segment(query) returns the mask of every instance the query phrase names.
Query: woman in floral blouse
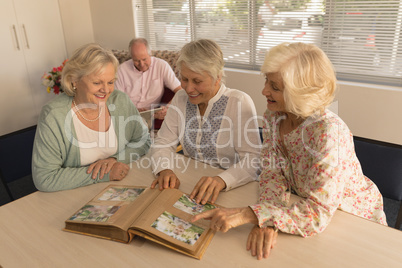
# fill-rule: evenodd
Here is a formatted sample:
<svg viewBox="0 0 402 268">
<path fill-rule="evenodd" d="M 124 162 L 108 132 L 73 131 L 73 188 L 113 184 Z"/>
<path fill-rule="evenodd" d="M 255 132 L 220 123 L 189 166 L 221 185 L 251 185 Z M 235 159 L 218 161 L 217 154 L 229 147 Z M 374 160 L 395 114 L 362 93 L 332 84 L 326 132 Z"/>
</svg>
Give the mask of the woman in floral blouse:
<svg viewBox="0 0 402 268">
<path fill-rule="evenodd" d="M 347 126 L 337 115 L 325 108 L 333 101 L 336 85 L 336 78 L 331 62 L 322 50 L 312 44 L 295 43 L 279 45 L 271 49 L 266 56 L 262 71 L 266 76 L 265 86 L 262 93 L 267 99 L 267 108 L 263 133 L 264 144 L 261 154 L 262 172 L 260 176 L 260 192 L 259 203 L 245 208 L 218 209 L 202 213 L 194 217 L 193 221 L 203 218 L 211 218 L 211 229 L 225 232 L 231 228 L 247 223 L 255 223 L 254 229 L 250 232 L 246 249 L 259 259 L 268 257 L 270 250 L 276 243 L 277 230 L 306 237 L 322 232 L 328 225 L 337 209 L 386 225 L 382 197 L 376 185 L 363 175 L 361 167 L 354 150 L 353 137 Z M 291 192 L 303 198 L 292 204 L 288 202 Z"/>
</svg>

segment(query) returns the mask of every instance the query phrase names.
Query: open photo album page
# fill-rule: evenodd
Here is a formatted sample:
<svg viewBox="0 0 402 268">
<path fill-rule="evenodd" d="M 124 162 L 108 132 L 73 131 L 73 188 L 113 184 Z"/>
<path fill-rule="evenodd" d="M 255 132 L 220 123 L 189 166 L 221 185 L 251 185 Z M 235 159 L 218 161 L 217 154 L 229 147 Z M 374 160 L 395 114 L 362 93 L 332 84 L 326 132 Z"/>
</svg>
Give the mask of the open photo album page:
<svg viewBox="0 0 402 268">
<path fill-rule="evenodd" d="M 165 210 L 152 224 L 151 226 L 157 230 L 175 239 L 190 245 L 194 245 L 200 237 L 205 230 L 204 228 L 183 219 Z M 216 208 L 214 205 L 208 203 L 204 205 L 196 203 L 194 199 L 190 199 L 188 195 L 184 194 L 174 203 L 173 207 L 191 215 L 195 215 L 202 212 L 209 210 Z"/>
</svg>

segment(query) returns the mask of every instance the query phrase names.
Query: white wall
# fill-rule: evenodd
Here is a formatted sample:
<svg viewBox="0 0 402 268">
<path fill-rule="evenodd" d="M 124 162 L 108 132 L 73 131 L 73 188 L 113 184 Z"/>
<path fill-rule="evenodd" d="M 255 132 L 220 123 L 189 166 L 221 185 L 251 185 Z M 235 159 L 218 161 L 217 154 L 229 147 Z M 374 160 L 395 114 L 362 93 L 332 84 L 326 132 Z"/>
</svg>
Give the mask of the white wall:
<svg viewBox="0 0 402 268">
<path fill-rule="evenodd" d="M 68 56 L 71 56 L 76 49 L 81 46 L 88 43 L 95 42 L 107 48 L 122 49 L 126 49 L 130 40 L 134 37 L 134 23 L 131 0 L 59 0 L 60 10 L 64 31 Z"/>
<path fill-rule="evenodd" d="M 234 69 L 230 68 L 226 68 L 225 71 L 226 78 L 225 79 L 225 85 L 230 88 L 241 90 L 247 93 L 253 100 L 257 110 L 257 115 L 263 115 L 267 107 L 267 103 L 266 99 L 262 94 L 262 90 L 264 86 L 265 81 L 265 77 L 260 73 L 256 71 L 250 71 Z"/>
<path fill-rule="evenodd" d="M 95 41 L 105 47 L 111 49 L 127 49 L 129 42 L 134 36 L 134 23 L 132 7 L 132 0 L 89 0 L 91 9 L 92 21 Z"/>
<path fill-rule="evenodd" d="M 402 88 L 363 84 L 343 82 L 339 82 L 339 91 L 338 95 L 339 113 L 340 117 L 346 122 L 354 135 L 358 136 L 402 145 Z"/>
<path fill-rule="evenodd" d="M 93 31 L 93 27 L 90 7 L 89 0 L 59 0 L 60 11 L 64 32 L 67 54 L 69 58 L 72 55 L 75 49 L 85 44 L 95 42 Z"/>
</svg>

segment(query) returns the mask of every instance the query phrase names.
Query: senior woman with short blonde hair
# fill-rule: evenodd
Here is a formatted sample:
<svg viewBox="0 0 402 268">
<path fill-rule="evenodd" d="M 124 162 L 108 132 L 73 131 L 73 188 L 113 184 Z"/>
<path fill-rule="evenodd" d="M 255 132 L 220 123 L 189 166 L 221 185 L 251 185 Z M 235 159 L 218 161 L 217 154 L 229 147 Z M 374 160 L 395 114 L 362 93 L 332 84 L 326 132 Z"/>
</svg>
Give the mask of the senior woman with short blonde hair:
<svg viewBox="0 0 402 268">
<path fill-rule="evenodd" d="M 263 131 L 264 140 L 261 155 L 260 195 L 258 203 L 245 208 L 222 209 L 205 212 L 194 217 L 193 222 L 202 218 L 211 218 L 211 229 L 225 232 L 234 227 L 247 223 L 255 224 L 249 235 L 246 248 L 259 259 L 268 257 L 271 249 L 275 245 L 278 231 L 307 237 L 322 232 L 328 225 L 337 209 L 386 225 L 381 194 L 375 184 L 363 175 L 361 167 L 354 150 L 353 137 L 347 126 L 337 115 L 326 109 L 333 99 L 336 87 L 336 80 L 333 67 L 329 59 L 321 49 L 312 44 L 296 43 L 288 44 L 284 43 L 273 48 L 267 53 L 262 69 L 266 77 L 263 93 L 267 100 L 267 108 Z M 299 201 L 289 204 L 291 192 L 301 197 Z"/>
<path fill-rule="evenodd" d="M 61 80 L 62 87 L 66 95 L 73 97 L 77 94 L 77 88 L 72 81 L 79 81 L 85 76 L 98 72 L 103 72 L 108 65 L 112 66 L 113 70 L 117 70 L 119 63 L 117 59 L 112 52 L 102 48 L 102 47 L 94 43 L 93 43 L 82 46 L 76 50 L 74 54 L 67 63 L 63 69 Z"/>
<path fill-rule="evenodd" d="M 280 73 L 286 90 L 283 93 L 284 100 L 287 111 L 301 118 L 306 118 L 315 115 L 319 115 L 323 114 L 325 110 L 333 101 L 336 89 L 336 77 L 331 62 L 322 50 L 303 44 L 299 44 L 298 46 L 294 45 L 287 46 L 285 45 L 273 47 L 270 51 L 267 52 L 266 59 L 260 71 L 265 74 L 270 73 Z"/>
<path fill-rule="evenodd" d="M 39 119 L 34 143 L 32 167 L 33 179 L 36 187 L 41 191 L 54 191 L 65 190 L 100 182 L 106 182 L 125 178 L 129 169 L 128 164 L 146 153 L 150 146 L 150 139 L 148 131 L 140 116 L 138 111 L 129 98 L 125 93 L 114 90 L 118 62 L 112 52 L 103 48 L 97 44 L 87 44 L 76 50 L 63 69 L 61 83 L 65 92 L 56 97 L 43 107 Z"/>
<path fill-rule="evenodd" d="M 177 64 L 180 73 L 181 85 L 183 89 L 176 93 L 168 110 L 166 117 L 151 149 L 151 155 L 154 173 L 156 178 L 151 185 L 152 189 L 159 183 L 159 189 L 179 187 L 180 181 L 177 175 L 173 172 L 175 160 L 176 147 L 180 141 L 185 155 L 195 159 L 225 169 L 217 176 L 213 177 L 205 176 L 200 178 L 189 197 L 195 198 L 197 203 L 205 204 L 209 199 L 213 202 L 217 200 L 219 193 L 223 190 L 227 191 L 256 179 L 259 168 L 260 141 L 255 107 L 251 98 L 242 91 L 227 88 L 222 82 L 224 65 L 223 54 L 218 44 L 211 40 L 201 39 L 187 44 L 182 48 Z"/>
</svg>

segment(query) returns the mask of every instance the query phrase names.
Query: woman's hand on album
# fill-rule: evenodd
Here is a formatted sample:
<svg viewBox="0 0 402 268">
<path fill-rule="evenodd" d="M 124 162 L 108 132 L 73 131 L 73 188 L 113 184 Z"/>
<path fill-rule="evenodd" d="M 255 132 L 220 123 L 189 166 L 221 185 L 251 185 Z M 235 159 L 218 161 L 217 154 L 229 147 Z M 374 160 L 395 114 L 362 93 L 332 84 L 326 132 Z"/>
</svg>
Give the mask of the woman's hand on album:
<svg viewBox="0 0 402 268">
<path fill-rule="evenodd" d="M 155 185 L 159 185 L 159 190 L 162 190 L 168 188 L 174 188 L 178 189 L 180 185 L 180 181 L 176 175 L 173 171 L 169 169 L 165 169 L 160 172 L 155 180 L 152 182 L 151 187 L 153 189 L 157 186 Z"/>
<path fill-rule="evenodd" d="M 96 179 L 99 173 L 99 178 L 102 179 L 103 179 L 104 175 L 110 172 L 110 171 L 114 165 L 117 161 L 115 158 L 111 157 L 110 158 L 104 159 L 99 160 L 93 163 L 88 167 L 87 172 L 88 174 L 92 173 L 92 179 Z"/>
<path fill-rule="evenodd" d="M 109 177 L 110 181 L 119 181 L 125 178 L 129 171 L 129 165 L 126 164 L 121 162 L 116 162 L 113 166 L 110 172 L 110 176 Z"/>
<path fill-rule="evenodd" d="M 244 224 L 249 223 L 257 224 L 258 220 L 252 209 L 248 207 L 244 207 L 242 208 L 218 208 L 211 210 L 206 211 L 196 215 L 192 217 L 191 222 L 194 222 L 201 219 L 205 219 L 210 220 L 210 229 L 217 231 L 226 232 L 230 229 Z"/>
<path fill-rule="evenodd" d="M 256 256 L 259 261 L 263 258 L 268 258 L 270 254 L 271 249 L 276 245 L 278 233 L 271 227 L 261 228 L 256 224 L 251 231 L 248 237 L 247 244 L 247 250 L 250 251 L 252 256 Z"/>
<path fill-rule="evenodd" d="M 212 177 L 204 176 L 198 181 L 190 195 L 190 199 L 195 199 L 196 203 L 206 204 L 210 197 L 211 199 L 211 203 L 215 203 L 221 190 L 222 190 L 226 188 L 226 184 L 223 179 L 218 176 Z"/>
</svg>

